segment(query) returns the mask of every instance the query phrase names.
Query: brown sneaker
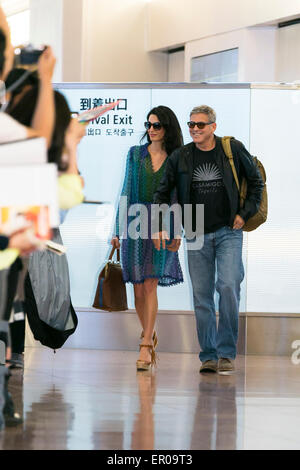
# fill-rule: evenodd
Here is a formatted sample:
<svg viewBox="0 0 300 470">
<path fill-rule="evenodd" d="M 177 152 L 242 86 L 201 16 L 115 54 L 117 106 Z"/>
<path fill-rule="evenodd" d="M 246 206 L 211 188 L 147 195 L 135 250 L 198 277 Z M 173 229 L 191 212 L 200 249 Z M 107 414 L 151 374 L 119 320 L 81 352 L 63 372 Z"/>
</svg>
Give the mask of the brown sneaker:
<svg viewBox="0 0 300 470">
<path fill-rule="evenodd" d="M 217 372 L 218 366 L 218 364 L 216 360 L 208 360 L 202 363 L 199 373 L 205 372 Z"/>
<path fill-rule="evenodd" d="M 220 358 L 218 362 L 218 371 L 221 372 L 226 372 L 233 371 L 234 369 L 234 363 L 232 359 L 226 358 Z"/>
</svg>

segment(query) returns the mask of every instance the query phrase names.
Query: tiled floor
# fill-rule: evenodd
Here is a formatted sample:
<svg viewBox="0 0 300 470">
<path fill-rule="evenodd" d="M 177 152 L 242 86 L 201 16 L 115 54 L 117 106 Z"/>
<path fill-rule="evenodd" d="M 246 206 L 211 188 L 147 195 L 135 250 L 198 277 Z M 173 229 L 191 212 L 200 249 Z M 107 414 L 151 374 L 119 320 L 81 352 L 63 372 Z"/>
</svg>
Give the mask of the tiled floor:
<svg viewBox="0 0 300 470">
<path fill-rule="evenodd" d="M 115 351 L 60 350 L 55 356 L 49 349 L 26 348 L 24 376 L 20 371 L 14 372 L 9 387 L 16 402 L 16 411 L 23 413 L 24 424 L 14 428 L 7 428 L 0 436 L 0 449 L 151 449 L 300 449 L 300 365 L 293 365 L 289 357 L 269 357 L 239 356 L 236 362 L 237 370 L 235 375 L 199 374 L 199 361 L 196 355 L 160 353 L 157 371 L 152 374 L 135 372 L 136 353 Z"/>
</svg>

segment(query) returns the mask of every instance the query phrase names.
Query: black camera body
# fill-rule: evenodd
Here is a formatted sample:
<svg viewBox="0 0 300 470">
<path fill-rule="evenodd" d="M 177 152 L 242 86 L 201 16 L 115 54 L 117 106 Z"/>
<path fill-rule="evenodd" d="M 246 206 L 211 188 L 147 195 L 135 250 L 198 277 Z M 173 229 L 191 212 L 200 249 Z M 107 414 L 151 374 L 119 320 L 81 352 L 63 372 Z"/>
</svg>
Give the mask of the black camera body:
<svg viewBox="0 0 300 470">
<path fill-rule="evenodd" d="M 39 48 L 35 49 L 30 45 L 25 47 L 19 48 L 15 50 L 15 66 L 27 66 L 36 65 L 40 57 L 44 50 L 44 48 Z"/>
</svg>

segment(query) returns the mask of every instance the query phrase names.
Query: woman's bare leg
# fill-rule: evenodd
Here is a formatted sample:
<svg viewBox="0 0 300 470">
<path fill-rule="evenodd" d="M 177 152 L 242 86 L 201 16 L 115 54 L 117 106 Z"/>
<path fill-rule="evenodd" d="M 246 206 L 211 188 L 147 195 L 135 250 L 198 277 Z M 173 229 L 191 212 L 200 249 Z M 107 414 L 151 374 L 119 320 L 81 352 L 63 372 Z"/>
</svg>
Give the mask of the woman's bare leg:
<svg viewBox="0 0 300 470">
<path fill-rule="evenodd" d="M 157 289 L 158 283 L 158 279 L 146 279 L 143 285 L 144 287 L 144 306 L 144 337 L 141 344 L 145 344 L 152 345 L 154 341 L 152 340 L 155 323 L 157 315 L 158 308 Z M 149 348 L 141 348 L 139 358 L 140 360 L 149 361 L 151 360 L 151 356 Z"/>
<path fill-rule="evenodd" d="M 144 288 L 144 284 L 135 284 L 134 287 L 135 307 L 137 313 L 142 327 L 143 331 L 145 327 L 145 301 Z"/>
</svg>

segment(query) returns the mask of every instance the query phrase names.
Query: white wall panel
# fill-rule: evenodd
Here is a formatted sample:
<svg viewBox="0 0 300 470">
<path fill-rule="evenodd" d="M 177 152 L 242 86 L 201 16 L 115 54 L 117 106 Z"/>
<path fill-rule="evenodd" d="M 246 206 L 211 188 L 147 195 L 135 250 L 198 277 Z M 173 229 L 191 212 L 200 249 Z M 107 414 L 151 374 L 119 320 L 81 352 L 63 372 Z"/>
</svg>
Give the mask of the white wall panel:
<svg viewBox="0 0 300 470">
<path fill-rule="evenodd" d="M 291 0 L 287 1 L 279 0 L 216 0 L 213 2 L 194 0 L 151 0 L 149 7 L 149 41 L 148 46 L 149 50 L 156 50 L 175 47 L 186 43 L 186 42 L 217 35 L 253 26 L 269 23 L 276 23 L 285 19 L 293 17 L 299 17 L 300 7 L 300 0 Z"/>
<path fill-rule="evenodd" d="M 116 82 L 134 82 L 138 81 L 151 82 L 167 81 L 168 63 L 168 55 L 161 53 L 147 53 L 147 36 L 148 6 L 146 0 L 115 0 L 111 2 L 95 0 L 84 0 L 83 31 L 83 57 L 82 80 L 92 82 Z"/>
<path fill-rule="evenodd" d="M 300 183 L 299 137 L 300 119 L 300 90 L 291 90 L 253 89 L 251 93 L 251 153 L 259 156 L 266 169 L 269 200 L 269 212 L 268 221 L 259 229 L 248 236 L 247 311 L 254 312 L 300 313 L 300 213 L 299 209 Z"/>
<path fill-rule="evenodd" d="M 185 81 L 191 81 L 191 62 L 193 58 L 226 50 L 238 48 L 238 79 L 234 81 L 247 82 L 275 82 L 275 69 L 277 45 L 277 27 L 267 27 L 257 27 L 241 29 L 207 37 L 193 41 L 187 42 L 185 46 Z"/>
<path fill-rule="evenodd" d="M 278 45 L 277 58 L 276 81 L 283 82 L 287 82 L 300 81 L 300 24 L 296 24 L 287 27 L 279 28 L 278 33 Z"/>
<path fill-rule="evenodd" d="M 249 148 L 250 116 L 251 120 L 250 152 L 259 156 L 266 168 L 269 199 L 269 221 L 256 231 L 245 236 L 243 257 L 247 275 L 242 286 L 241 311 L 255 312 L 300 313 L 299 302 L 300 270 L 300 217 L 298 208 L 299 194 L 299 167 L 298 131 L 300 124 L 300 90 L 251 89 L 251 111 L 250 108 L 250 90 L 239 88 L 183 88 L 125 89 L 90 89 L 83 86 L 81 90 L 65 90 L 73 110 L 79 110 L 80 98 L 108 97 L 115 98 L 128 97 L 128 115 L 133 114 L 134 134 L 123 138 L 104 136 L 107 126 L 103 126 L 104 137 L 89 136 L 80 146 L 79 166 L 86 181 L 86 194 L 88 198 L 108 201 L 109 206 L 82 206 L 71 211 L 63 227 L 63 235 L 67 245 L 71 271 L 72 293 L 75 307 L 90 307 L 96 289 L 97 275 L 106 258 L 109 248 L 108 242 L 113 218 L 110 208 L 116 204 L 123 178 L 126 152 L 131 145 L 138 144 L 143 131 L 143 124 L 147 111 L 153 106 L 161 104 L 171 107 L 177 115 L 184 132 L 185 142 L 189 142 L 190 138 L 186 124 L 192 106 L 205 103 L 215 108 L 217 113 L 217 135 L 233 135 L 242 141 Z M 159 309 L 192 310 L 192 300 L 185 253 L 183 246 L 179 253 L 186 282 L 171 289 L 159 288 Z M 129 306 L 133 307 L 132 287 L 129 287 Z"/>
<path fill-rule="evenodd" d="M 61 90 L 68 99 L 72 111 L 80 111 L 81 99 L 90 100 L 93 104 L 93 99 L 114 100 L 121 98 L 127 99 L 126 110 L 112 111 L 103 116 L 107 123 L 90 125 L 87 134 L 94 131 L 94 135 L 87 135 L 80 145 L 79 152 L 79 169 L 85 181 L 85 196 L 89 200 L 106 202 L 104 205 L 82 205 L 70 211 L 65 222 L 62 227 L 62 235 L 68 250 L 67 254 L 70 266 L 70 274 L 73 304 L 77 307 L 91 307 L 93 302 L 96 289 L 98 276 L 108 256 L 111 247 L 109 243 L 111 238 L 115 217 L 114 209 L 117 203 L 124 175 L 127 152 L 132 145 L 138 145 L 144 131 L 143 124 L 151 102 L 151 90 L 123 89 L 93 89 L 82 87 L 82 89 L 65 89 Z M 113 123 L 115 115 L 117 120 L 131 116 L 130 123 L 118 125 Z M 122 135 L 121 130 L 126 130 L 126 135 Z M 132 294 L 128 288 L 130 300 Z M 119 130 L 119 134 L 114 132 Z M 102 135 L 97 135 L 100 131 Z"/>
<path fill-rule="evenodd" d="M 60 0 L 30 0 L 30 41 L 33 45 L 37 46 L 45 44 L 52 46 L 57 59 L 53 81 L 63 81 L 63 2 Z"/>
<path fill-rule="evenodd" d="M 250 101 L 250 90 L 239 88 L 220 88 L 205 88 L 180 88 L 180 85 L 175 88 L 168 89 L 161 87 L 152 91 L 152 106 L 161 105 L 169 106 L 175 113 L 179 120 L 184 136 L 186 144 L 191 140 L 187 124 L 189 118 L 189 114 L 193 107 L 206 104 L 214 108 L 217 114 L 217 126 L 216 135 L 232 135 L 244 142 L 247 147 L 249 143 L 249 123 Z"/>
<path fill-rule="evenodd" d="M 0 0 L 0 4 L 4 11 L 7 16 L 15 14 L 30 8 L 30 0 Z"/>
<path fill-rule="evenodd" d="M 62 228 L 63 238 L 68 250 L 68 257 L 70 265 L 72 296 L 75 307 L 90 307 L 93 301 L 97 283 L 97 276 L 107 257 L 110 247 L 109 243 L 114 217 L 113 210 L 117 202 L 124 175 L 126 154 L 131 145 L 138 145 L 144 131 L 143 126 L 147 112 L 154 106 L 161 104 L 171 107 L 177 115 L 183 131 L 186 143 L 191 141 L 186 123 L 189 118 L 189 111 L 196 105 L 205 103 L 215 108 L 218 116 L 218 135 L 233 135 L 244 142 L 248 147 L 249 137 L 250 89 L 224 89 L 175 88 L 141 89 L 128 87 L 123 89 L 105 88 L 92 89 L 84 85 L 79 89 L 64 88 L 60 90 L 67 96 L 72 111 L 79 111 L 81 99 L 93 100 L 95 98 L 110 99 L 127 98 L 127 110 L 119 112 L 110 112 L 110 124 L 99 124 L 90 127 L 95 131 L 101 129 L 101 136 L 90 135 L 81 143 L 79 153 L 79 168 L 85 180 L 85 191 L 87 199 L 104 201 L 108 204 L 98 206 L 83 205 L 70 211 Z M 188 273 L 186 251 L 182 245 L 179 254 L 185 280 L 184 284 L 168 288 L 159 288 L 159 308 L 165 310 L 193 310 L 191 286 Z M 132 125 L 122 126 L 112 125 L 114 114 L 132 116 Z M 108 129 L 114 130 L 120 128 L 133 129 L 133 134 L 125 137 L 114 135 L 105 135 Z M 242 287 L 241 312 L 246 310 L 246 281 Z M 128 285 L 129 307 L 133 309 L 133 287 Z M 244 248 L 244 262 L 246 262 L 246 242 Z"/>
<path fill-rule="evenodd" d="M 216 134 L 221 136 L 226 135 L 231 135 L 242 141 L 248 148 L 249 142 L 249 124 L 250 102 L 250 89 L 244 89 L 222 88 L 180 89 L 180 85 L 173 89 L 154 89 L 152 93 L 152 106 L 163 105 L 170 107 L 175 113 L 180 123 L 184 138 L 185 144 L 191 141 L 188 128 L 186 123 L 189 119 L 189 114 L 192 108 L 199 105 L 206 104 L 214 108 L 217 114 L 217 129 Z M 193 310 L 191 287 L 188 272 L 187 262 L 185 259 L 184 269 L 185 281 L 184 285 L 172 287 L 172 296 L 175 306 L 171 308 L 178 310 Z M 240 311 L 245 311 L 246 307 L 246 280 L 242 283 Z M 163 296 L 161 288 L 160 298 L 163 305 L 161 308 L 170 308 L 170 298 Z M 244 241 L 243 259 L 246 270 L 246 255 L 247 245 L 245 236 Z M 181 247 L 180 256 L 182 263 L 184 260 L 183 255 Z"/>
</svg>

